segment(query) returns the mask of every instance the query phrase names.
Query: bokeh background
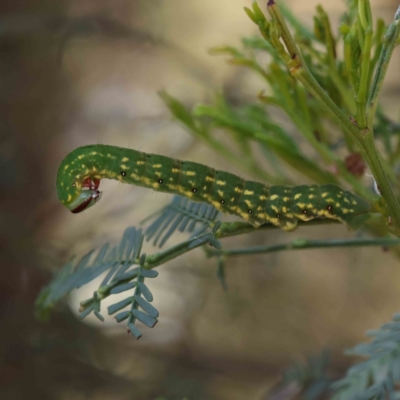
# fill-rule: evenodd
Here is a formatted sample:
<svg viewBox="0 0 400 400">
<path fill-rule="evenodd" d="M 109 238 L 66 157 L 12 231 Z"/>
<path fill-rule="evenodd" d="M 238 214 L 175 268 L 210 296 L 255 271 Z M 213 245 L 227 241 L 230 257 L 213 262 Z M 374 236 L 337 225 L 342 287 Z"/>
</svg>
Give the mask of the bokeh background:
<svg viewBox="0 0 400 400">
<path fill-rule="evenodd" d="M 208 55 L 209 47 L 225 44 L 238 45 L 241 37 L 257 32 L 242 10 L 252 2 L 245 0 L 194 1 L 138 0 L 19 0 L 0 3 L 0 97 L 1 101 L 0 142 L 0 399 L 146 399 L 268 399 L 270 389 L 279 383 L 281 372 L 288 366 L 328 347 L 331 351 L 330 378 L 340 377 L 355 360 L 343 356 L 344 349 L 364 340 L 363 332 L 388 321 L 393 313 L 400 311 L 400 272 L 397 260 L 388 252 L 376 248 L 349 250 L 316 250 L 232 259 L 227 269 L 228 292 L 224 292 L 215 276 L 216 260 L 208 260 L 200 249 L 157 268 L 160 276 L 150 283 L 161 316 L 154 330 L 142 328 L 144 336 L 137 342 L 111 319 L 101 324 L 90 318 L 83 323 L 76 319 L 77 304 L 93 286 L 73 293 L 69 302 L 54 312 L 49 323 L 34 320 L 34 299 L 56 270 L 74 254 L 79 255 L 106 242 L 117 243 L 126 227 L 136 225 L 146 216 L 168 202 L 171 197 L 140 188 L 105 181 L 102 202 L 82 215 L 72 215 L 57 202 L 54 178 L 60 162 L 68 152 L 81 145 L 96 143 L 112 144 L 204 163 L 249 177 L 196 141 L 174 121 L 156 93 L 163 88 L 189 105 L 210 101 L 217 92 L 224 92 L 237 101 L 254 101 L 264 83 L 243 69 L 227 65 L 222 58 Z M 267 232 L 224 240 L 225 247 L 280 243 L 300 237 L 315 238 L 337 238 L 351 235 L 343 225 L 325 228 L 299 229 L 293 233 Z M 399 51 L 393 59 L 382 101 L 389 115 L 398 117 L 399 83 L 398 79 Z M 287 1 L 294 13 L 311 26 L 317 1 Z M 389 22 L 399 3 L 393 0 L 376 0 L 371 2 L 375 13 Z M 336 24 L 345 2 L 320 1 Z M 145 252 L 152 252 L 151 244 L 145 244 Z"/>
</svg>

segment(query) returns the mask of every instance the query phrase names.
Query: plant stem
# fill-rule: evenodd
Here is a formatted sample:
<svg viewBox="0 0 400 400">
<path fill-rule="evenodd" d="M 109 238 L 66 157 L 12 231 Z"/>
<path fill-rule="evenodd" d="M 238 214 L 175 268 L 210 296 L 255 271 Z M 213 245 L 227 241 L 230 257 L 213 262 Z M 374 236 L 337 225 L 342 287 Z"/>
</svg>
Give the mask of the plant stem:
<svg viewBox="0 0 400 400">
<path fill-rule="evenodd" d="M 152 269 L 193 249 L 204 245 L 204 242 L 198 241 L 198 244 L 193 245 L 193 240 L 187 240 L 172 247 L 166 250 L 149 255 L 147 255 L 145 263 L 143 267 L 146 269 Z M 273 229 L 279 229 L 279 227 L 269 224 L 265 224 L 257 228 L 255 228 L 246 222 L 227 222 L 221 224 L 215 235 L 216 239 L 224 238 L 254 232 Z M 327 219 L 316 219 L 306 222 L 298 220 L 298 227 L 327 224 L 337 224 L 340 222 L 338 221 Z M 196 238 L 199 239 L 206 237 L 210 233 L 203 233 Z M 136 259 L 134 260 L 124 260 L 127 262 L 135 264 L 140 261 Z"/>
<path fill-rule="evenodd" d="M 364 46 L 362 52 L 361 74 L 360 78 L 359 89 L 356 101 L 357 111 L 357 119 L 358 125 L 360 129 L 368 129 L 366 111 L 367 95 L 368 91 L 369 77 L 370 55 L 372 43 L 372 29 L 368 27 L 368 30 L 365 34 L 364 42 Z"/>
<path fill-rule="evenodd" d="M 226 257 L 231 256 L 237 256 L 253 254 L 262 254 L 280 251 L 289 250 L 315 249 L 320 248 L 350 247 L 369 246 L 391 246 L 400 244 L 400 239 L 390 238 L 364 238 L 358 239 L 333 239 L 324 241 L 318 240 L 297 239 L 288 243 L 284 243 L 268 246 L 257 246 L 246 248 L 241 248 L 226 250 L 218 250 L 205 248 L 207 255 L 211 257 L 222 256 Z"/>
<path fill-rule="evenodd" d="M 378 104 L 378 99 L 388 67 L 393 51 L 396 46 L 396 42 L 400 36 L 400 6 L 395 15 L 394 21 L 389 26 L 384 37 L 382 48 L 379 58 L 368 99 L 368 105 L 369 109 L 368 116 L 369 126 L 371 126 L 375 115 Z"/>
</svg>

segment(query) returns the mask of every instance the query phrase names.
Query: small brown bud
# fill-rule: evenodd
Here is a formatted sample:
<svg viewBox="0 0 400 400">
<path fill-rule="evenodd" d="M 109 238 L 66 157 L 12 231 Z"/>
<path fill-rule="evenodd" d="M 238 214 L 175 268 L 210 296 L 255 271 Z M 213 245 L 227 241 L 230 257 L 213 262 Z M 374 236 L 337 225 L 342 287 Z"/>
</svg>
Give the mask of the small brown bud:
<svg viewBox="0 0 400 400">
<path fill-rule="evenodd" d="M 366 165 L 360 153 L 351 153 L 345 158 L 345 162 L 346 168 L 349 172 L 355 176 L 359 177 L 363 175 L 365 171 L 366 167 Z"/>
</svg>

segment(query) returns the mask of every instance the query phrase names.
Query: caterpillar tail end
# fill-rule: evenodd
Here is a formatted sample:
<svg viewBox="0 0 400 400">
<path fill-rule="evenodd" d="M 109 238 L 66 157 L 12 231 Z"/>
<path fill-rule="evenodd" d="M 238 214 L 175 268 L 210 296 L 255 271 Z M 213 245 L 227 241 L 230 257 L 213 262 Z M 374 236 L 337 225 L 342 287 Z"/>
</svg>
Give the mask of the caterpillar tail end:
<svg viewBox="0 0 400 400">
<path fill-rule="evenodd" d="M 362 214 L 354 216 L 353 218 L 345 222 L 349 230 L 352 231 L 358 230 L 360 228 L 364 225 L 371 216 L 371 213 L 364 213 L 366 214 Z"/>
</svg>

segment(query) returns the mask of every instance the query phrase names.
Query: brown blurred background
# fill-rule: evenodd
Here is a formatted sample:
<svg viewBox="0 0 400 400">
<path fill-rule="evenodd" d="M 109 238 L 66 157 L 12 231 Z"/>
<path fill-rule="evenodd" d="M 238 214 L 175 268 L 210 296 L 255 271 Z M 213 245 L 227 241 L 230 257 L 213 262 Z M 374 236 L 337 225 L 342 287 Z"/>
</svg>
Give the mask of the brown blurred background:
<svg viewBox="0 0 400 400">
<path fill-rule="evenodd" d="M 59 163 L 68 152 L 81 145 L 101 142 L 196 161 L 241 174 L 188 134 L 173 121 L 156 93 L 163 88 L 189 105 L 210 100 L 217 91 L 225 91 L 236 99 L 254 101 L 264 83 L 244 70 L 227 65 L 222 58 L 207 55 L 209 47 L 224 44 L 238 45 L 242 36 L 257 33 L 242 9 L 252 3 L 246 0 L 192 1 L 99 0 L 27 1 L 1 2 L 0 45 L 1 122 L 0 129 L 0 315 L 0 399 L 154 399 L 163 396 L 167 399 L 266 399 L 269 389 L 280 380 L 280 372 L 293 361 L 301 361 L 327 347 L 332 351 L 330 375 L 338 378 L 354 360 L 342 356 L 343 349 L 364 340 L 362 332 L 388 321 L 394 312 L 400 312 L 400 292 L 398 260 L 379 249 L 305 251 L 232 259 L 226 272 L 229 291 L 224 292 L 215 276 L 215 260 L 208 260 L 200 249 L 158 268 L 160 276 L 150 283 L 160 313 L 159 324 L 152 330 L 143 328 L 143 337 L 137 342 L 110 318 L 103 325 L 89 318 L 85 324 L 76 320 L 77 302 L 87 297 L 85 290 L 93 291 L 94 285 L 72 294 L 70 303 L 54 312 L 49 323 L 35 322 L 33 304 L 40 289 L 50 280 L 52 270 L 56 270 L 74 254 L 81 254 L 108 241 L 117 243 L 125 227 L 138 224 L 141 219 L 170 200 L 169 196 L 105 181 L 103 201 L 86 213 L 73 216 L 57 202 L 54 180 Z M 343 225 L 326 229 L 299 229 L 293 233 L 265 232 L 223 241 L 226 247 L 280 243 L 296 238 L 337 238 L 351 235 Z M 398 50 L 393 60 L 383 103 L 393 117 L 399 111 Z M 317 1 L 287 1 L 294 13 L 310 25 Z M 399 2 L 393 0 L 371 1 L 375 12 L 389 22 Z M 345 5 L 340 2 L 321 1 L 336 22 Z M 152 252 L 151 244 L 146 244 L 145 251 Z"/>
</svg>

